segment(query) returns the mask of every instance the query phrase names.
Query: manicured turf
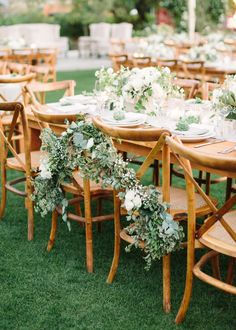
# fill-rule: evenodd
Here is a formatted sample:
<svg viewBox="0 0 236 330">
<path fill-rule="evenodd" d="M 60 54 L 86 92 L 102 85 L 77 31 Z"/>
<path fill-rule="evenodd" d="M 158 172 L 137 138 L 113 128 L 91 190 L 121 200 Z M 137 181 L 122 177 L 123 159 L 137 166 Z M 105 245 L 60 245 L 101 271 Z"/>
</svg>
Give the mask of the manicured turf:
<svg viewBox="0 0 236 330">
<path fill-rule="evenodd" d="M 105 224 L 100 235 L 94 227 L 94 262 L 95 270 L 94 274 L 88 274 L 85 269 L 85 242 L 84 229 L 74 222 L 70 233 L 64 223 L 60 222 L 55 248 L 49 254 L 45 251 L 50 229 L 50 216 L 44 219 L 36 215 L 35 226 L 35 239 L 31 242 L 27 242 L 27 222 L 23 199 L 9 193 L 7 211 L 3 220 L 0 225 L 0 329 L 112 329 L 139 330 L 148 329 L 162 330 L 167 329 L 227 329 L 231 330 L 236 329 L 235 311 L 236 307 L 236 299 L 195 279 L 192 300 L 185 322 L 179 326 L 174 325 L 174 319 L 182 297 L 185 277 L 185 271 L 186 251 L 177 252 L 172 257 L 172 312 L 166 316 L 162 310 L 162 277 L 161 262 L 155 263 L 149 272 L 144 271 L 144 263 L 140 250 L 126 253 L 122 243 L 120 263 L 116 279 L 112 285 L 106 284 L 106 279 L 112 259 L 113 251 L 113 223 Z M 77 83 L 77 91 L 91 90 L 94 79 L 94 71 L 82 71 L 78 72 L 58 73 L 58 79 L 75 79 Z M 224 184 L 214 186 L 214 194 L 220 197 L 224 192 Z"/>
</svg>

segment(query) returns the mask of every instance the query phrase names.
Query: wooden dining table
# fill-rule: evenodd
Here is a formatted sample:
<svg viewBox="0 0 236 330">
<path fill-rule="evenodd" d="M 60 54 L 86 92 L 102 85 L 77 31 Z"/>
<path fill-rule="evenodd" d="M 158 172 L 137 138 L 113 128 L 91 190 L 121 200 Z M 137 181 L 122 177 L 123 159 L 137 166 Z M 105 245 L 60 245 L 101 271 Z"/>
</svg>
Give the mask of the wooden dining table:
<svg viewBox="0 0 236 330">
<path fill-rule="evenodd" d="M 222 140 L 222 141 L 215 143 L 217 139 L 210 138 L 203 141 L 190 143 L 184 142 L 184 145 L 196 151 L 203 155 L 208 156 L 215 158 L 236 159 L 236 150 L 225 154 L 219 153 L 228 148 L 235 147 L 236 142 Z M 128 140 L 124 140 L 118 141 L 114 140 L 114 144 L 118 151 L 123 152 L 131 153 L 140 156 L 147 156 L 154 146 L 156 142 L 144 142 Z M 38 118 L 34 114 L 29 107 L 26 110 L 28 119 L 28 123 L 31 134 L 31 150 L 39 150 L 41 144 L 40 135 L 40 123 Z M 232 172 L 219 171 L 214 168 L 214 163 L 212 163 L 212 166 L 206 167 L 202 167 L 192 164 L 193 168 L 214 174 L 231 178 L 236 178 L 236 169 Z M 58 133 L 65 131 L 65 125 L 55 125 L 51 128 Z M 61 114 L 62 118 L 70 120 L 76 120 L 76 114 Z M 132 129 L 135 130 L 150 130 L 150 134 L 153 127 L 142 125 Z M 43 106 L 42 109 L 44 115 L 47 110 L 47 106 Z M 162 158 L 160 153 L 156 155 L 156 159 L 159 160 Z M 177 161 L 171 156 L 171 162 L 174 163 Z M 55 114 L 49 113 L 47 114 L 51 117 Z M 208 145 L 202 145 L 207 143 L 209 143 Z M 55 116 L 59 116 L 56 113 Z"/>
</svg>

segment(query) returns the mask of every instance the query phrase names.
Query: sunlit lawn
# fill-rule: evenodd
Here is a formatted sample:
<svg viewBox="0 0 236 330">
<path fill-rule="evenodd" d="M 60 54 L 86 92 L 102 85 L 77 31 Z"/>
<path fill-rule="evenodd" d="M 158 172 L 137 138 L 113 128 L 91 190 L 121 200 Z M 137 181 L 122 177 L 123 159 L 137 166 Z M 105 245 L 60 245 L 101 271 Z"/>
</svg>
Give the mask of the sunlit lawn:
<svg viewBox="0 0 236 330">
<path fill-rule="evenodd" d="M 162 277 L 161 262 L 155 263 L 149 272 L 144 270 L 144 262 L 141 252 L 137 250 L 127 254 L 122 243 L 120 263 L 116 279 L 112 285 L 106 284 L 106 279 L 112 259 L 113 251 L 113 224 L 104 224 L 100 235 L 94 227 L 94 262 L 95 270 L 94 274 L 88 274 L 85 269 L 85 242 L 84 229 L 74 222 L 70 233 L 64 223 L 60 222 L 55 248 L 48 255 L 46 248 L 50 227 L 50 216 L 44 219 L 36 214 L 35 227 L 35 239 L 31 242 L 27 242 L 27 222 L 23 199 L 9 193 L 7 211 L 3 220 L 0 225 L 0 329 L 131 329 L 153 329 L 157 330 L 168 329 L 227 329 L 231 330 L 236 329 L 236 321 L 235 317 L 236 303 L 235 297 L 226 294 L 195 279 L 192 300 L 185 322 L 179 326 L 174 325 L 174 319 L 180 303 L 184 288 L 186 252 L 183 250 L 174 254 L 172 258 L 172 312 L 166 316 L 162 310 Z M 58 79 L 75 79 L 77 83 L 76 92 L 92 89 L 94 82 L 94 71 L 58 73 Z M 215 195 L 222 198 L 225 188 L 223 183 L 213 188 Z"/>
</svg>

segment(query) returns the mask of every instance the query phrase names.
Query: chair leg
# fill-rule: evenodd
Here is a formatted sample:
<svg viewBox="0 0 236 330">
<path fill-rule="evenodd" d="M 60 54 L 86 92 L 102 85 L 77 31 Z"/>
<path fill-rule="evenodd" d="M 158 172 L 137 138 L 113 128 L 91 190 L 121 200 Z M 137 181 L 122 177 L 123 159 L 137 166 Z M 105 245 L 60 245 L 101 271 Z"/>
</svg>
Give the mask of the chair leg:
<svg viewBox="0 0 236 330">
<path fill-rule="evenodd" d="M 231 192 L 232 182 L 233 182 L 232 178 L 227 178 L 226 189 L 226 196 L 225 200 L 227 201 L 231 196 Z"/>
<path fill-rule="evenodd" d="M 1 166 L 1 196 L 0 213 L 0 218 L 1 220 L 4 215 L 6 207 L 6 203 L 7 191 L 5 186 L 6 184 L 6 170 L 4 165 L 2 163 Z"/>
<path fill-rule="evenodd" d="M 31 198 L 32 192 L 32 186 L 30 178 L 30 175 L 26 173 L 26 179 L 25 188 L 27 195 L 26 199 L 25 200 L 25 207 L 27 208 L 28 212 L 28 241 L 33 240 L 34 232 L 34 207 L 33 202 Z"/>
<path fill-rule="evenodd" d="M 154 160 L 153 175 L 153 182 L 155 186 L 159 186 L 159 162 L 158 160 Z"/>
<path fill-rule="evenodd" d="M 211 180 L 211 174 L 207 172 L 206 175 L 206 186 L 205 190 L 206 188 L 205 192 L 206 190 L 206 195 L 209 195 L 210 194 Z"/>
<path fill-rule="evenodd" d="M 120 207 L 120 201 L 118 196 L 117 195 L 118 192 L 116 191 L 113 192 L 114 198 L 114 237 L 114 252 L 112 264 L 108 275 L 107 282 L 107 283 L 111 284 L 113 281 L 116 274 L 119 262 L 120 254 Z"/>
<path fill-rule="evenodd" d="M 85 217 L 86 223 L 85 221 L 86 241 L 86 267 L 88 272 L 91 273 L 93 272 L 93 249 L 92 230 L 92 221 L 91 204 L 90 187 L 90 183 L 88 179 L 84 179 L 84 197 L 85 213 Z"/>
<path fill-rule="evenodd" d="M 170 255 L 167 255 L 163 257 L 163 308 L 165 313 L 169 313 L 171 309 L 171 298 L 170 279 Z"/>
<path fill-rule="evenodd" d="M 50 236 L 47 247 L 47 251 L 49 252 L 51 251 L 53 247 L 55 242 L 55 238 L 57 230 L 58 220 L 58 214 L 57 210 L 54 210 L 52 214 L 52 218 L 51 229 Z"/>
<path fill-rule="evenodd" d="M 103 201 L 102 198 L 99 198 L 97 201 L 97 214 L 98 216 L 102 214 Z M 101 233 L 102 229 L 102 222 L 98 222 L 97 225 L 97 229 L 98 233 Z"/>
<path fill-rule="evenodd" d="M 232 257 L 231 259 L 230 257 L 230 259 L 228 267 L 227 276 L 226 283 L 231 284 L 232 286 L 233 282 L 234 276 L 234 271 L 235 261 L 236 259 Z"/>
<path fill-rule="evenodd" d="M 219 255 L 214 256 L 216 257 L 211 258 L 211 262 L 212 266 L 213 277 L 219 279 L 220 281 L 221 277 L 220 271 L 219 260 Z"/>
<path fill-rule="evenodd" d="M 27 202 L 28 206 L 27 205 L 28 213 L 28 239 L 29 241 L 33 240 L 34 234 L 34 208 L 33 203 L 30 198 Z"/>
<path fill-rule="evenodd" d="M 179 309 L 176 317 L 175 322 L 177 324 L 181 323 L 184 319 L 190 302 L 192 292 L 193 278 L 193 274 L 194 260 L 195 259 L 190 256 L 188 251 L 187 264 L 186 280 L 184 295 L 182 300 L 181 305 Z"/>
</svg>

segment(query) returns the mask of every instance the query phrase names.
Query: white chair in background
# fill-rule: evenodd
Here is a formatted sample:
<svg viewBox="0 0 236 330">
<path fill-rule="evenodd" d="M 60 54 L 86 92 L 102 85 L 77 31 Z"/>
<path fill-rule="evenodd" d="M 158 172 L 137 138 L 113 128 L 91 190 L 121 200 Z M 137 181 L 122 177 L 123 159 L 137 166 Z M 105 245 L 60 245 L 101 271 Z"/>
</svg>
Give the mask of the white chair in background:
<svg viewBox="0 0 236 330">
<path fill-rule="evenodd" d="M 134 26 L 130 23 L 122 22 L 124 23 L 112 24 L 111 31 L 111 42 L 110 53 L 119 53 L 124 52 L 126 43 L 130 41 L 132 37 L 133 27 Z"/>
<path fill-rule="evenodd" d="M 111 29 L 111 24 L 101 22 L 103 23 L 94 23 L 89 26 L 91 41 L 91 51 L 92 55 L 94 55 L 103 56 L 108 54 L 110 45 Z"/>
</svg>

